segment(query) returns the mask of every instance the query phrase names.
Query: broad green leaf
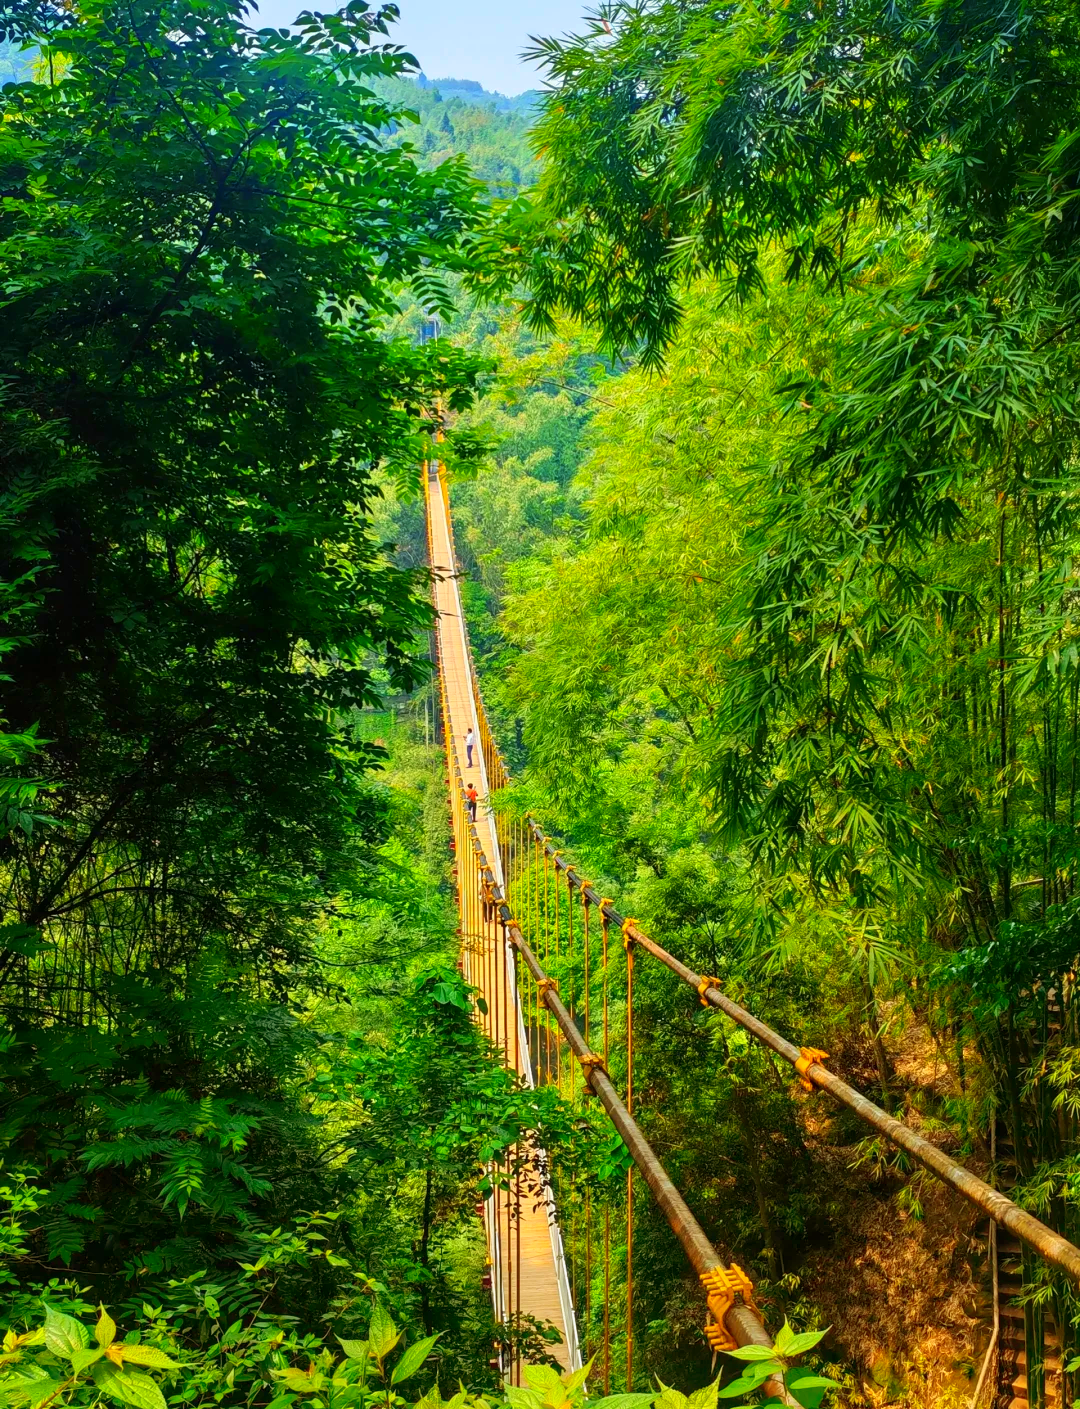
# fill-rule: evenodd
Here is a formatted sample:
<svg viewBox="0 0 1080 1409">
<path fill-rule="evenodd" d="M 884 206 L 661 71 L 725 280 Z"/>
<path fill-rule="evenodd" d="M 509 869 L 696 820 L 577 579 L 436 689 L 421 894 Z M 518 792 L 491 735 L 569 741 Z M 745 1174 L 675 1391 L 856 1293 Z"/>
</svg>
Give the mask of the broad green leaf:
<svg viewBox="0 0 1080 1409">
<path fill-rule="evenodd" d="M 786 1371 L 784 1377 L 785 1383 L 789 1389 L 802 1388 L 821 1388 L 825 1389 L 837 1387 L 837 1381 L 829 1378 L 818 1375 L 811 1371 L 798 1368 Z"/>
<path fill-rule="evenodd" d="M 400 1340 L 402 1332 L 397 1329 L 389 1315 L 380 1303 L 376 1303 L 372 1313 L 368 1338 L 370 1352 L 381 1362 Z"/>
<path fill-rule="evenodd" d="M 365 1340 L 346 1339 L 339 1337 L 339 1342 L 348 1358 L 357 1361 L 367 1360 L 370 1352 L 369 1343 Z"/>
<path fill-rule="evenodd" d="M 797 1367 L 785 1372 L 784 1381 L 790 1393 L 804 1409 L 819 1409 L 826 1391 L 837 1387 L 835 1381 L 819 1376 L 808 1370 Z"/>
<path fill-rule="evenodd" d="M 310 1373 L 295 1367 L 291 1367 L 281 1372 L 277 1375 L 290 1389 L 300 1393 L 315 1393 L 324 1387 L 325 1377 L 319 1372 Z"/>
<path fill-rule="evenodd" d="M 693 1392 L 689 1397 L 689 1409 L 716 1409 L 718 1397 L 719 1379 Z"/>
<path fill-rule="evenodd" d="M 793 1354 L 792 1343 L 795 1338 L 795 1334 L 786 1317 L 783 1324 L 775 1336 L 774 1345 L 775 1352 L 780 1356 L 787 1358 Z"/>
<path fill-rule="evenodd" d="M 718 1390 L 718 1398 L 731 1398 L 743 1394 L 748 1394 L 758 1389 L 771 1375 L 779 1373 L 780 1367 L 775 1361 L 767 1361 L 747 1366 L 738 1379 L 723 1389 Z"/>
<path fill-rule="evenodd" d="M 572 1391 L 584 1384 L 587 1380 L 592 1368 L 594 1357 L 576 1371 L 565 1376 L 562 1383 L 565 1394 L 569 1397 Z"/>
<path fill-rule="evenodd" d="M 97 1344 L 103 1348 L 112 1344 L 116 1337 L 116 1324 L 102 1305 L 100 1309 L 100 1315 L 94 1333 Z"/>
<path fill-rule="evenodd" d="M 340 1387 L 333 1387 L 332 1399 L 334 1406 L 347 1406 L 361 1403 L 366 1398 L 371 1398 L 371 1391 L 367 1386 L 360 1384 L 347 1384 Z"/>
<path fill-rule="evenodd" d="M 63 1383 L 40 1371 L 32 1375 L 18 1372 L 31 1367 L 19 1367 L 19 1370 L 0 1379 L 0 1398 L 14 1405 L 28 1405 L 33 1407 L 54 1396 L 62 1389 Z"/>
<path fill-rule="evenodd" d="M 813 1348 L 824 1338 L 830 1328 L 814 1332 L 792 1333 L 786 1323 L 778 1335 L 776 1341 L 776 1351 L 786 1359 L 800 1355 Z M 787 1345 L 781 1345 L 781 1339 L 786 1329 L 789 1333 Z"/>
<path fill-rule="evenodd" d="M 70 1316 L 45 1305 L 45 1337 L 47 1348 L 55 1355 L 69 1359 L 76 1350 L 85 1349 L 89 1343 L 89 1332 L 82 1324 Z"/>
<path fill-rule="evenodd" d="M 742 1395 L 750 1394 L 758 1387 L 757 1383 L 741 1375 L 738 1380 L 718 1390 L 718 1399 L 737 1398 Z M 724 1409 L 731 1409 L 731 1406 L 724 1406 Z"/>
<path fill-rule="evenodd" d="M 417 1342 L 407 1348 L 392 1372 L 391 1383 L 395 1385 L 402 1382 L 418 1372 L 438 1339 L 439 1335 L 433 1335 Z"/>
<path fill-rule="evenodd" d="M 504 1394 L 512 1409 L 542 1409 L 544 1398 L 535 1390 L 507 1384 L 504 1388 Z"/>
<path fill-rule="evenodd" d="M 607 1396 L 595 1400 L 587 1400 L 587 1409 L 650 1409 L 657 1397 L 653 1394 L 648 1394 L 637 1392 L 626 1392 Z"/>
<path fill-rule="evenodd" d="M 178 1368 L 177 1362 L 173 1361 L 166 1353 L 154 1346 L 138 1344 L 140 1345 L 125 1345 L 123 1351 L 123 1359 L 125 1363 L 129 1363 L 162 1369 L 173 1369 Z"/>
<path fill-rule="evenodd" d="M 81 1374 L 87 1367 L 96 1362 L 104 1356 L 105 1352 L 104 1348 L 100 1345 L 75 1351 L 70 1355 L 72 1370 L 75 1375 Z"/>
<path fill-rule="evenodd" d="M 50 1379 L 36 1382 L 31 1388 L 28 1394 L 28 1401 L 32 1407 L 51 1399 L 61 1388 L 61 1384 L 54 1381 Z"/>
<path fill-rule="evenodd" d="M 100 1392 L 136 1409 L 167 1409 L 165 1398 L 156 1382 L 147 1375 L 141 1373 L 119 1369 L 107 1361 L 101 1361 L 93 1368 L 93 1378 Z"/>
<path fill-rule="evenodd" d="M 688 1409 L 688 1399 L 684 1394 L 672 1388 L 665 1386 L 660 1394 L 655 1399 L 655 1409 Z"/>
<path fill-rule="evenodd" d="M 557 1371 L 549 1366 L 526 1366 L 524 1373 L 528 1386 L 539 1393 L 545 1403 L 556 1405 L 563 1403 L 566 1398 L 561 1378 Z"/>
<path fill-rule="evenodd" d="M 747 1345 L 723 1352 L 737 1360 L 748 1362 L 756 1362 L 773 1361 L 778 1371 L 781 1367 L 776 1361 L 776 1352 L 770 1347 L 758 1345 Z"/>
</svg>

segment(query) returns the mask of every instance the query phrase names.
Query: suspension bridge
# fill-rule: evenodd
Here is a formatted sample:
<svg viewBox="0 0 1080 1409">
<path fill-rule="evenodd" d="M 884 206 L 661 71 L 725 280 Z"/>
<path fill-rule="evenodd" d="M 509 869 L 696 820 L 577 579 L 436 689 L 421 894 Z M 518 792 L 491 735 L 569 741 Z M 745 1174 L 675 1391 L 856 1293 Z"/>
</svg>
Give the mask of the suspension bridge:
<svg viewBox="0 0 1080 1409">
<path fill-rule="evenodd" d="M 571 1103 L 596 1097 L 630 1156 L 615 1260 L 610 1208 L 594 1217 L 588 1193 L 571 1198 L 569 1237 L 563 1227 L 542 1149 L 516 1150 L 491 1172 L 491 1191 L 482 1206 L 495 1322 L 506 1330 L 494 1361 L 507 1383 L 522 1384 L 521 1330 L 540 1321 L 554 1328 L 559 1340 L 552 1353 L 567 1371 L 590 1359 L 604 1393 L 644 1387 L 635 1345 L 633 1301 L 634 1201 L 645 1189 L 664 1215 L 702 1284 L 703 1336 L 713 1352 L 771 1342 L 746 1271 L 712 1244 L 634 1119 L 634 965 L 648 959 L 668 967 L 704 1006 L 718 1010 L 791 1067 L 801 1089 L 824 1091 L 988 1216 L 995 1302 L 993 1333 L 977 1374 L 971 1409 L 1000 1402 L 1015 1408 L 1071 1403 L 1073 1376 L 1066 1371 L 1064 1289 L 1080 1289 L 1080 1249 L 922 1136 L 870 1101 L 828 1068 L 826 1051 L 789 1042 L 724 993 L 717 978 L 695 972 L 653 939 L 580 876 L 535 820 L 493 805 L 510 778 L 484 710 L 464 619 L 447 481 L 442 463 L 432 459 L 424 473 L 429 558 L 436 620 L 434 638 L 452 829 L 463 970 L 477 997 L 477 1017 L 506 1066 L 527 1086 L 554 1083 Z M 1000 1248 L 1044 1264 L 1056 1275 L 1055 1315 L 1014 1305 L 1015 1277 L 999 1276 Z M 617 1042 L 622 1070 L 621 1094 L 610 1075 L 609 1061 Z M 779 1377 L 764 1384 L 765 1393 L 794 1404 Z M 1010 1349 L 1003 1327 L 1022 1327 Z M 469 759 L 464 743 L 470 731 L 476 744 Z M 1057 1340 L 1047 1333 L 1056 1318 Z"/>
</svg>

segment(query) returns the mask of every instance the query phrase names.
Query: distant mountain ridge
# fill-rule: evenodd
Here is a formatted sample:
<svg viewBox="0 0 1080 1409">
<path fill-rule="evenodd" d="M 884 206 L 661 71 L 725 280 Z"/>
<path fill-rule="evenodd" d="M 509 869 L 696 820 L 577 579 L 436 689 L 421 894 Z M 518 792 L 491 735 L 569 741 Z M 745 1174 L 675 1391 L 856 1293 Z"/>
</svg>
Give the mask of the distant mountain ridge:
<svg viewBox="0 0 1080 1409">
<path fill-rule="evenodd" d="M 510 96 L 487 90 L 476 80 L 451 77 L 429 79 L 422 71 L 415 80 L 418 87 L 438 93 L 445 101 L 454 98 L 477 105 L 494 107 L 496 111 L 513 113 L 525 117 L 531 117 L 542 91 L 533 89 L 514 96 Z"/>
</svg>

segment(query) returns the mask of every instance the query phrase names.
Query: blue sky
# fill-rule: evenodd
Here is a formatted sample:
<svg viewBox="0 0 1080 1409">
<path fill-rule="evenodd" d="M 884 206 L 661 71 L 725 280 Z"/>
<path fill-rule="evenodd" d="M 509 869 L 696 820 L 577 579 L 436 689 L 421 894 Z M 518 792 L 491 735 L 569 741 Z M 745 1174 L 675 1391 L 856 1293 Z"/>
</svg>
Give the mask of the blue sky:
<svg viewBox="0 0 1080 1409">
<path fill-rule="evenodd" d="M 531 34 L 559 34 L 578 29 L 582 14 L 592 6 L 591 0 L 398 0 L 402 18 L 393 37 L 416 56 L 428 77 L 453 77 L 477 79 L 487 88 L 512 95 L 540 84 L 538 73 L 518 58 Z M 331 12 L 341 0 L 258 0 L 259 19 L 274 26 L 287 24 L 304 8 Z"/>
</svg>

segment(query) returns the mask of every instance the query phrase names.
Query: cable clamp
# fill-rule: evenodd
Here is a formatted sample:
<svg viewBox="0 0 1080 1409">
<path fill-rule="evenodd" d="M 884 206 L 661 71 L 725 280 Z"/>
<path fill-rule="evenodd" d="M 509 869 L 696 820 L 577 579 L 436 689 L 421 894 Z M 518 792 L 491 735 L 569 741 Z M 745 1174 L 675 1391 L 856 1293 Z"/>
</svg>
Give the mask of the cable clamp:
<svg viewBox="0 0 1080 1409">
<path fill-rule="evenodd" d="M 805 1091 L 810 1092 L 814 1089 L 813 1084 L 807 1074 L 810 1066 L 828 1059 L 829 1053 L 820 1049 L 803 1047 L 800 1050 L 800 1055 L 795 1064 L 795 1069 L 799 1076 L 800 1083 Z"/>
<path fill-rule="evenodd" d="M 700 1279 L 706 1290 L 709 1318 L 704 1329 L 710 1347 L 715 1351 L 729 1351 L 737 1348 L 737 1343 L 726 1327 L 725 1318 L 734 1305 L 737 1297 L 748 1304 L 752 1301 L 753 1285 L 743 1269 L 735 1263 L 728 1268 L 719 1265 L 700 1275 Z"/>
<path fill-rule="evenodd" d="M 591 1073 L 595 1071 L 602 1072 L 606 1077 L 608 1073 L 602 1057 L 595 1053 L 588 1053 L 578 1058 L 585 1078 L 587 1089 L 592 1090 L 590 1079 Z"/>
<path fill-rule="evenodd" d="M 537 982 L 539 996 L 543 999 L 544 995 L 549 991 L 553 991 L 557 994 L 559 990 L 557 980 L 550 977 L 544 977 Z"/>
<path fill-rule="evenodd" d="M 711 1006 L 707 998 L 706 993 L 710 987 L 720 989 L 720 979 L 714 976 L 702 976 L 697 986 L 697 991 L 699 995 L 702 1005 L 707 1007 Z"/>
<path fill-rule="evenodd" d="M 622 924 L 621 929 L 624 948 L 628 953 L 635 942 L 634 936 L 630 933 L 631 927 L 637 927 L 637 921 L 632 918 L 625 918 Z"/>
</svg>

